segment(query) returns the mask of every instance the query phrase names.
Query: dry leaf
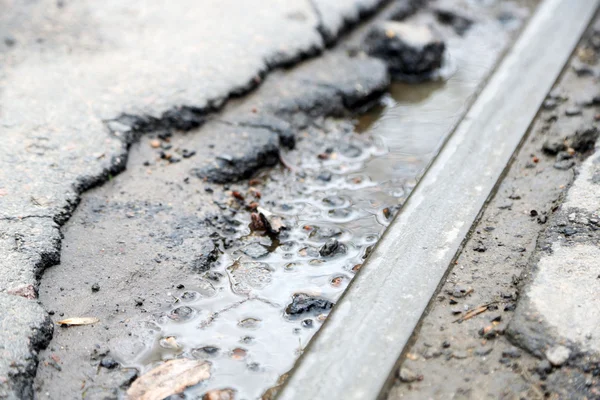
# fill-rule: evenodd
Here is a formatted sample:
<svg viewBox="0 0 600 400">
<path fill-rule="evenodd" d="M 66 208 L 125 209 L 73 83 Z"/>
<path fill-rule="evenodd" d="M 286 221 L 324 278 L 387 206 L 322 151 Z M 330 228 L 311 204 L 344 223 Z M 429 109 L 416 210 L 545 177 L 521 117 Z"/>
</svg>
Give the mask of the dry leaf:
<svg viewBox="0 0 600 400">
<path fill-rule="evenodd" d="M 183 392 L 186 388 L 195 385 L 204 380 L 210 378 L 210 363 L 201 360 L 183 359 L 178 359 L 170 360 L 162 364 L 136 379 L 128 390 L 127 395 L 130 400 L 161 400 L 169 396 Z"/>
<path fill-rule="evenodd" d="M 99 322 L 99 318 L 87 317 L 82 317 L 80 318 L 68 318 L 57 322 L 57 324 L 65 326 L 72 326 L 87 325 L 94 324 Z"/>
</svg>

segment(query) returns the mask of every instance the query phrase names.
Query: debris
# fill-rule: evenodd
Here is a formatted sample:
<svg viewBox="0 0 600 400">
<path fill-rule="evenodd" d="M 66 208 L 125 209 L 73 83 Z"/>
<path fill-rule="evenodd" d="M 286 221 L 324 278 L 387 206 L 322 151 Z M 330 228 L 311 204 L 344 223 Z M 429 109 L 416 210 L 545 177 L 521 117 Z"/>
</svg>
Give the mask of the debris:
<svg viewBox="0 0 600 400">
<path fill-rule="evenodd" d="M 241 360 L 245 358 L 247 354 L 247 351 L 244 349 L 240 348 L 236 348 L 232 350 L 231 354 L 231 358 L 235 360 Z"/>
<path fill-rule="evenodd" d="M 159 344 L 162 348 L 169 349 L 176 349 L 180 347 L 175 337 L 171 336 L 166 337 L 162 338 L 159 340 Z"/>
<path fill-rule="evenodd" d="M 485 347 L 478 348 L 474 351 L 476 355 L 483 357 L 484 356 L 488 355 L 493 351 L 493 347 L 489 346 L 485 346 Z"/>
<path fill-rule="evenodd" d="M 546 353 L 546 357 L 549 362 L 554 366 L 560 367 L 568 360 L 571 352 L 567 347 L 561 345 L 557 345 L 549 349 Z"/>
<path fill-rule="evenodd" d="M 73 326 L 88 325 L 97 323 L 99 320 L 98 318 L 88 317 L 81 317 L 79 318 L 68 318 L 57 322 L 58 325 L 67 326 Z"/>
<path fill-rule="evenodd" d="M 100 363 L 101 366 L 107 369 L 112 369 L 116 368 L 119 364 L 117 361 L 110 357 L 106 357 L 102 359 Z"/>
<path fill-rule="evenodd" d="M 98 283 L 94 283 L 91 288 L 92 292 L 98 292 L 100 289 L 100 287 Z"/>
<path fill-rule="evenodd" d="M 329 300 L 313 296 L 303 293 L 295 293 L 292 298 L 292 302 L 286 308 L 286 314 L 290 316 L 297 316 L 314 311 L 323 311 L 328 310 L 332 308 L 334 304 Z"/>
<path fill-rule="evenodd" d="M 176 321 L 186 321 L 192 318 L 195 314 L 195 310 L 188 306 L 182 306 L 177 308 L 176 308 L 169 312 L 168 317 L 170 319 Z"/>
<path fill-rule="evenodd" d="M 502 357 L 509 358 L 520 358 L 521 356 L 521 351 L 514 347 L 512 347 L 508 349 L 503 351 L 502 353 Z"/>
<path fill-rule="evenodd" d="M 457 322 L 460 323 L 464 321 L 472 318 L 488 310 L 488 309 L 492 304 L 496 304 L 496 302 L 485 304 L 483 305 L 478 307 L 467 312 L 462 316 L 453 322 Z"/>
<path fill-rule="evenodd" d="M 346 251 L 346 246 L 338 241 L 334 238 L 330 238 L 320 249 L 319 254 L 323 257 L 331 257 L 338 254 L 344 254 Z"/>
<path fill-rule="evenodd" d="M 213 389 L 215 390 L 211 390 L 205 394 L 202 398 L 202 400 L 234 400 L 235 396 L 235 390 L 231 389 Z"/>
<path fill-rule="evenodd" d="M 565 151 L 567 149 L 567 145 L 566 145 L 564 140 L 560 139 L 549 139 L 544 142 L 544 143 L 542 147 L 542 150 L 546 153 L 550 155 L 555 155 L 561 151 Z"/>
<path fill-rule="evenodd" d="M 251 214 L 251 220 L 250 229 L 254 231 L 265 231 L 271 234 L 277 235 L 283 230 L 287 228 L 282 218 L 272 213 L 261 207 L 258 207 L 255 209 L 259 212 Z"/>
<path fill-rule="evenodd" d="M 150 146 L 153 148 L 159 148 L 161 144 L 161 142 L 157 139 L 155 139 L 150 141 Z"/>
<path fill-rule="evenodd" d="M 600 134 L 600 131 L 595 127 L 587 127 L 585 128 L 581 128 L 577 130 L 571 142 L 571 147 L 578 152 L 583 153 L 587 152 L 593 149 L 598 138 Z"/>
<path fill-rule="evenodd" d="M 487 247 L 482 243 L 480 242 L 473 250 L 477 252 L 483 252 L 487 251 Z"/>
<path fill-rule="evenodd" d="M 577 116 L 582 114 L 582 112 L 581 108 L 577 107 L 570 107 L 565 110 L 565 115 L 568 116 Z"/>
<path fill-rule="evenodd" d="M 415 373 L 413 371 L 406 367 L 401 367 L 398 373 L 399 379 L 403 382 L 408 383 L 423 379 L 423 377 L 422 376 Z"/>
<path fill-rule="evenodd" d="M 423 25 L 410 24 L 402 22 L 387 21 L 379 24 L 370 31 L 365 40 L 365 46 L 370 55 L 382 59 L 388 64 L 388 68 L 393 77 L 400 80 L 419 81 L 431 79 L 434 72 L 441 67 L 445 49 L 445 45 L 429 26 Z"/>
<path fill-rule="evenodd" d="M 470 294 L 474 291 L 472 288 L 468 288 L 461 286 L 456 286 L 451 290 L 447 290 L 446 293 L 455 298 L 461 298 L 465 297 Z"/>
<path fill-rule="evenodd" d="M 238 191 L 232 191 L 232 196 L 237 199 L 241 201 L 244 201 L 245 199 L 243 195 Z"/>
<path fill-rule="evenodd" d="M 210 363 L 201 360 L 183 359 L 178 359 L 170 360 L 162 364 L 136 379 L 127 392 L 128 398 L 132 400 L 161 400 L 174 394 L 180 393 L 187 388 L 207 379 L 210 377 Z"/>
<path fill-rule="evenodd" d="M 541 360 L 536 367 L 536 372 L 540 375 L 544 375 L 552 371 L 552 364 L 547 360 Z"/>
</svg>

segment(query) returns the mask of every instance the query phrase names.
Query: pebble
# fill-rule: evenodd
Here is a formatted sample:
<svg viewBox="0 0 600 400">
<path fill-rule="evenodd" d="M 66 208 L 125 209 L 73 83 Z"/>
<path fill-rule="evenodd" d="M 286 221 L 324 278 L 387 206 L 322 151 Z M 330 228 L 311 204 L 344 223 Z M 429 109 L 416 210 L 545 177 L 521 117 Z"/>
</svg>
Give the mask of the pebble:
<svg viewBox="0 0 600 400">
<path fill-rule="evenodd" d="M 342 254 L 346 252 L 346 249 L 344 245 L 338 242 L 336 238 L 331 238 L 320 248 L 319 254 L 323 257 L 330 257 L 340 253 Z"/>
<path fill-rule="evenodd" d="M 413 382 L 419 379 L 419 376 L 407 367 L 403 367 L 399 369 L 398 375 L 401 381 L 407 383 Z"/>
<path fill-rule="evenodd" d="M 552 367 L 551 363 L 547 360 L 542 360 L 537 364 L 536 368 L 536 372 L 541 375 L 544 375 L 548 373 L 552 370 Z"/>
<path fill-rule="evenodd" d="M 190 319 L 194 316 L 195 312 L 191 307 L 185 306 L 180 307 L 176 308 L 169 313 L 168 316 L 171 320 L 178 321 L 185 321 Z"/>
<path fill-rule="evenodd" d="M 313 296 L 303 293 L 297 293 L 292 296 L 292 302 L 286 308 L 286 313 L 291 316 L 295 316 L 310 312 L 317 311 L 323 311 L 328 310 L 332 308 L 334 304 L 330 301 L 326 299 Z"/>
<path fill-rule="evenodd" d="M 98 283 L 94 283 L 91 288 L 92 292 L 98 292 L 100 289 L 100 285 Z"/>
<path fill-rule="evenodd" d="M 559 138 L 555 138 L 553 139 L 549 139 L 545 141 L 542 147 L 542 150 L 546 153 L 551 155 L 555 155 L 558 153 L 567 149 L 567 147 L 563 140 Z"/>
<path fill-rule="evenodd" d="M 502 352 L 502 356 L 508 358 L 517 358 L 521 357 L 521 352 L 517 349 L 513 347 Z"/>
<path fill-rule="evenodd" d="M 476 355 L 481 356 L 485 356 L 490 354 L 493 350 L 494 349 L 490 346 L 488 346 L 484 347 L 478 348 L 474 351 Z"/>
<path fill-rule="evenodd" d="M 568 170 L 574 166 L 575 165 L 575 161 L 571 160 L 564 160 L 560 161 L 558 161 L 552 166 L 556 169 L 561 170 Z"/>
<path fill-rule="evenodd" d="M 558 367 L 563 365 L 569 358 L 571 352 L 567 347 L 560 345 L 550 348 L 546 353 L 546 357 L 549 362 L 554 366 Z"/>
<path fill-rule="evenodd" d="M 102 359 L 100 363 L 101 366 L 107 369 L 113 369 L 115 368 L 120 364 L 112 358 L 110 357 L 106 357 Z"/>
</svg>

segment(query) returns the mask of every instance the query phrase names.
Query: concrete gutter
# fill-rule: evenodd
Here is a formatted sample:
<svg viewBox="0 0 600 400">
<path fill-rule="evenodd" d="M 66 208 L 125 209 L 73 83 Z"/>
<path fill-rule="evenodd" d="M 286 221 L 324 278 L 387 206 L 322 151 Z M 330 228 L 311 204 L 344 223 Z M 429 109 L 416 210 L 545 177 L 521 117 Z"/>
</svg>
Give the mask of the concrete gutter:
<svg viewBox="0 0 600 400">
<path fill-rule="evenodd" d="M 401 354 L 472 225 L 527 131 L 542 102 L 558 76 L 599 4 L 599 0 L 581 1 L 548 0 L 541 4 L 520 38 L 431 166 L 356 278 L 296 366 L 278 398 L 283 399 L 372 399 L 382 394 Z"/>
</svg>

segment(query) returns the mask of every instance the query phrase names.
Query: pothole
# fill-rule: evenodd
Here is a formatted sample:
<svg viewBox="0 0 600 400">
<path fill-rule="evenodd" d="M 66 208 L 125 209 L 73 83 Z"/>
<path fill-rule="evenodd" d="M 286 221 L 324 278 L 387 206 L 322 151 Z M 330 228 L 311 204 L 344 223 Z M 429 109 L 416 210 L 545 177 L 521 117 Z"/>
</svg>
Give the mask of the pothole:
<svg viewBox="0 0 600 400">
<path fill-rule="evenodd" d="M 511 31 L 497 18 L 500 9 L 480 7 L 480 19 L 465 32 L 456 33 L 452 26 L 441 24 L 427 11 L 412 17 L 414 21 L 433 24 L 445 34 L 452 74 L 441 83 L 393 84 L 373 111 L 357 119 L 325 116 L 378 96 L 384 82 L 376 64 L 360 55 L 349 58 L 342 50 L 286 72 L 273 74 L 257 92 L 233 105 L 200 129 L 186 133 L 166 131 L 152 133 L 132 146 L 127 171 L 86 195 L 65 228 L 61 264 L 47 270 L 39 290 L 41 300 L 55 321 L 68 317 L 94 316 L 101 321 L 91 326 L 57 328 L 50 347 L 42 353 L 36 384 L 38 392 L 51 398 L 113 396 L 123 392 L 139 372 L 144 373 L 167 360 L 179 358 L 201 359 L 211 362 L 211 378 L 186 390 L 181 398 L 197 398 L 212 389 L 233 389 L 239 398 L 259 398 L 289 370 L 327 316 L 417 182 L 422 173 L 464 113 L 509 42 Z M 203 160 L 211 159 L 219 170 L 239 161 L 250 165 L 248 170 L 231 169 L 243 179 L 236 183 L 210 183 L 197 177 Z M 282 150 L 283 133 L 288 128 L 296 134 L 294 150 Z"/>
</svg>

